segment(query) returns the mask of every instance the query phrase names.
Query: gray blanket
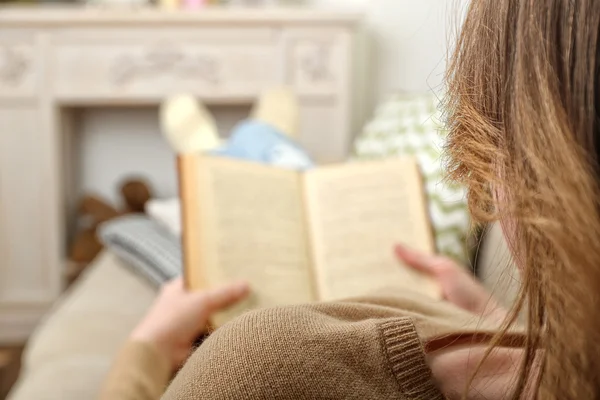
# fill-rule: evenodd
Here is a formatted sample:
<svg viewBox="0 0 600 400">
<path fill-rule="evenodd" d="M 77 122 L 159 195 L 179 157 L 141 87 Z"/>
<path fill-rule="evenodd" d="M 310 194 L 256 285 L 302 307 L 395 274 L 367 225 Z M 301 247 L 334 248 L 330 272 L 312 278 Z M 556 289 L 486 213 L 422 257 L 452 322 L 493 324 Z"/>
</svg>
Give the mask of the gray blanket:
<svg viewBox="0 0 600 400">
<path fill-rule="evenodd" d="M 99 238 L 107 248 L 120 258 L 136 273 L 147 279 L 152 283 L 158 286 L 180 275 L 182 270 L 182 255 L 180 242 L 175 236 L 147 216 L 141 215 L 128 215 L 103 224 L 99 230 Z"/>
</svg>

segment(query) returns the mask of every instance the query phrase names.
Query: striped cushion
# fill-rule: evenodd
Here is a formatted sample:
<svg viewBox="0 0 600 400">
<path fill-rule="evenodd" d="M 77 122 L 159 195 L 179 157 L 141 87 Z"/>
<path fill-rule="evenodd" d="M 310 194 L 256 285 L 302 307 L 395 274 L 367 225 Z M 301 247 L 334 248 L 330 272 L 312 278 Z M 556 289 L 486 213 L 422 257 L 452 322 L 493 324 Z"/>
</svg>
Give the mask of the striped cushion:
<svg viewBox="0 0 600 400">
<path fill-rule="evenodd" d="M 180 275 L 182 270 L 182 260 L 181 248 L 178 238 L 155 221 L 143 215 L 129 215 L 104 223 L 99 230 L 100 238 L 107 248 L 120 258 L 125 261 L 125 265 L 154 284 L 158 286 Z"/>
</svg>

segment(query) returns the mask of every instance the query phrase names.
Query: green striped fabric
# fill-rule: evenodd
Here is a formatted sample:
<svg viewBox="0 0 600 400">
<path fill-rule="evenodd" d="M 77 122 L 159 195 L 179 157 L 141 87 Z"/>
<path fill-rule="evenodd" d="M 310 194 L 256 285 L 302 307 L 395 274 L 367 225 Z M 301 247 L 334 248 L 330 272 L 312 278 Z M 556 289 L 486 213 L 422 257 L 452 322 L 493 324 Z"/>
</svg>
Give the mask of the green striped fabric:
<svg viewBox="0 0 600 400">
<path fill-rule="evenodd" d="M 436 245 L 439 252 L 466 264 L 470 258 L 467 246 L 467 240 L 469 229 L 469 218 L 464 189 L 444 181 L 443 167 L 441 157 L 446 135 L 441 118 L 441 114 L 438 99 L 433 95 L 395 95 L 377 108 L 375 117 L 369 122 L 355 142 L 354 149 L 354 159 L 374 159 L 394 156 L 413 155 L 417 157 L 425 180 L 429 212 L 435 234 Z"/>
</svg>

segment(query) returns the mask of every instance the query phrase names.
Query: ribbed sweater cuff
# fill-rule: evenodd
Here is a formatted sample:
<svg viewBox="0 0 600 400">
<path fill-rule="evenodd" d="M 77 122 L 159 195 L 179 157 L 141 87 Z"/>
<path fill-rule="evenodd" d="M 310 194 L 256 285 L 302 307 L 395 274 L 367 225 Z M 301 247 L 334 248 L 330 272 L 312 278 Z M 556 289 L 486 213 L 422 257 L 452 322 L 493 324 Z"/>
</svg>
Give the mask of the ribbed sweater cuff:
<svg viewBox="0 0 600 400">
<path fill-rule="evenodd" d="M 411 319 L 407 318 L 404 318 L 380 323 L 380 329 L 387 354 L 389 364 L 403 394 L 409 399 L 444 400 L 444 397 L 434 383 L 432 374 L 430 369 L 426 363 L 425 355 L 422 344 Z"/>
</svg>

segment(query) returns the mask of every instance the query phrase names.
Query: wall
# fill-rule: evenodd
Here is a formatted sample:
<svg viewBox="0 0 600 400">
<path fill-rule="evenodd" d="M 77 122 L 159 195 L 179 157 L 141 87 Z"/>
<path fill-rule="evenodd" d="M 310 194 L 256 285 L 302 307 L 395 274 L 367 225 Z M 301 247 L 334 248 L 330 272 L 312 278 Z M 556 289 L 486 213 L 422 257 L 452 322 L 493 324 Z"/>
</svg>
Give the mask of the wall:
<svg viewBox="0 0 600 400">
<path fill-rule="evenodd" d="M 447 45 L 451 40 L 467 0 L 312 0 L 315 5 L 326 7 L 360 7 L 366 9 L 367 55 L 370 64 L 367 76 L 374 77 L 366 95 L 366 107 L 365 114 L 370 115 L 376 103 L 396 91 L 417 92 L 440 91 L 444 71 Z M 87 110 L 82 114 L 80 151 L 82 151 L 79 185 L 80 192 L 95 192 L 116 201 L 116 183 L 127 173 L 139 173 L 148 177 L 155 187 L 158 196 L 172 196 L 175 192 L 175 180 L 172 168 L 173 158 L 159 134 L 155 107 L 122 111 L 103 109 Z M 247 110 L 239 109 L 234 111 L 216 110 L 228 126 L 244 116 Z"/>
<path fill-rule="evenodd" d="M 371 65 L 370 72 L 376 79 L 371 98 L 376 102 L 384 99 L 391 93 L 399 91 L 420 93 L 432 90 L 439 92 L 442 84 L 448 46 L 456 36 L 456 30 L 460 25 L 468 0 L 313 0 L 314 4 L 325 7 L 335 7 L 344 6 L 365 8 L 366 12 L 366 24 L 369 38 Z"/>
</svg>

